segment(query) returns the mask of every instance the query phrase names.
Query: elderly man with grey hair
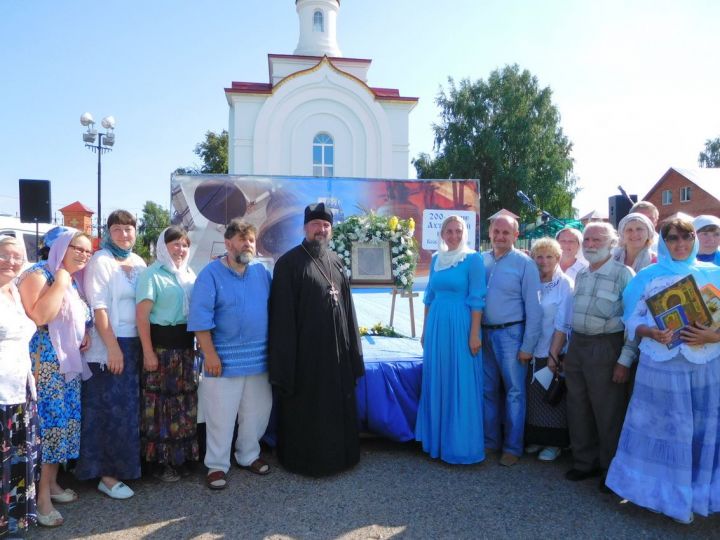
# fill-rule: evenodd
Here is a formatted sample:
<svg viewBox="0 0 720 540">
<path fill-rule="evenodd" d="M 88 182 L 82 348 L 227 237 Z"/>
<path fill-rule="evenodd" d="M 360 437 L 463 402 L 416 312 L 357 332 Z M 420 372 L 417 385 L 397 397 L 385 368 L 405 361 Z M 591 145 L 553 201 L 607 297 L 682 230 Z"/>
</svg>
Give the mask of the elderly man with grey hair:
<svg viewBox="0 0 720 540">
<path fill-rule="evenodd" d="M 583 239 L 583 253 L 590 266 L 578 272 L 575 283 L 571 339 L 565 361 L 568 422 L 574 465 L 566 474 L 567 480 L 576 481 L 602 475 L 601 490 L 605 490 L 604 477 L 616 450 L 630 394 L 630 369 L 637 355 L 637 343 L 626 340 L 623 322 L 623 291 L 634 275 L 632 269 L 613 259 L 610 253 L 619 240 L 616 233 L 609 223 L 593 222 L 586 226 Z"/>
</svg>

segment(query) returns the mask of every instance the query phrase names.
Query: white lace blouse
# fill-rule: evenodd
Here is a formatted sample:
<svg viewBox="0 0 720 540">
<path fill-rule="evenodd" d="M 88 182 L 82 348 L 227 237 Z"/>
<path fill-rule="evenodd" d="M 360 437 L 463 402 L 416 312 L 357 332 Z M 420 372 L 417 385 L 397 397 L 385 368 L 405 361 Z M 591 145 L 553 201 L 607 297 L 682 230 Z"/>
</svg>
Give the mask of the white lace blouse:
<svg viewBox="0 0 720 540">
<path fill-rule="evenodd" d="M 541 305 L 543 313 L 542 326 L 542 333 L 533 352 L 533 356 L 540 358 L 548 357 L 553 335 L 556 329 L 569 335 L 572 328 L 573 292 L 573 282 L 559 268 L 551 280 L 541 284 Z"/>
<path fill-rule="evenodd" d="M 720 357 L 720 343 L 714 343 L 697 346 L 690 346 L 683 343 L 677 347 L 670 349 L 665 345 L 645 336 L 641 341 L 639 346 L 640 352 L 645 354 L 650 359 L 657 362 L 662 362 L 671 360 L 680 354 L 689 362 L 697 364 L 704 364 Z M 652 315 L 647 306 L 645 299 L 650 297 L 685 277 L 680 275 L 670 275 L 668 276 L 660 276 L 649 282 L 643 293 L 642 300 L 636 304 L 635 308 L 626 322 L 626 327 L 629 339 L 634 339 L 637 328 L 641 325 L 646 325 L 652 328 L 657 326 Z"/>
</svg>

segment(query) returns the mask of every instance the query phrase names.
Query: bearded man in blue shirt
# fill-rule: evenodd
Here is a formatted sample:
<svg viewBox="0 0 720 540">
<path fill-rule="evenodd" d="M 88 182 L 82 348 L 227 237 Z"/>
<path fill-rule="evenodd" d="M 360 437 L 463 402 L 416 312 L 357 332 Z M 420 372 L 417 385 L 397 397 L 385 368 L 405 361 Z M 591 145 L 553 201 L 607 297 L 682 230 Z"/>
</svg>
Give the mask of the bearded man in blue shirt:
<svg viewBox="0 0 720 540">
<path fill-rule="evenodd" d="M 194 331 L 203 354 L 203 375 L 199 387 L 199 401 L 205 417 L 207 438 L 207 448 L 204 462 L 208 470 L 206 485 L 213 490 L 226 488 L 226 476 L 230 467 L 230 457 L 234 427 L 237 419 L 238 433 L 234 455 L 239 466 L 256 474 L 263 475 L 269 473 L 269 466 L 260 456 L 260 440 L 267 427 L 272 405 L 272 392 L 268 377 L 268 302 L 271 284 L 270 272 L 255 258 L 257 230 L 253 225 L 235 218 L 227 225 L 224 235 L 227 254 L 209 263 L 199 274 L 193 289 L 188 320 L 188 330 Z"/>
</svg>

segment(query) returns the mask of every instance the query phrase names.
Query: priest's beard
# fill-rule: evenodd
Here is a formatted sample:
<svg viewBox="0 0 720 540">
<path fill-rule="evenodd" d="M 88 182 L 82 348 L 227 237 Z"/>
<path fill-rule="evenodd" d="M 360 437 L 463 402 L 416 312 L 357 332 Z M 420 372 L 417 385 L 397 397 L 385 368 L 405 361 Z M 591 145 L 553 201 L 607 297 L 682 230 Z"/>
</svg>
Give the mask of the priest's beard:
<svg viewBox="0 0 720 540">
<path fill-rule="evenodd" d="M 583 248 L 583 254 L 587 261 L 591 264 L 596 264 L 605 260 L 610 256 L 611 251 L 609 247 L 595 249 Z"/>
<path fill-rule="evenodd" d="M 234 256 L 234 259 L 237 264 L 248 265 L 254 258 L 254 254 L 248 251 L 244 251 Z"/>
<path fill-rule="evenodd" d="M 306 240 L 307 247 L 309 251 L 313 257 L 319 257 L 324 254 L 328 246 L 328 240 L 324 238 L 320 239 L 316 238 L 312 240 Z"/>
</svg>

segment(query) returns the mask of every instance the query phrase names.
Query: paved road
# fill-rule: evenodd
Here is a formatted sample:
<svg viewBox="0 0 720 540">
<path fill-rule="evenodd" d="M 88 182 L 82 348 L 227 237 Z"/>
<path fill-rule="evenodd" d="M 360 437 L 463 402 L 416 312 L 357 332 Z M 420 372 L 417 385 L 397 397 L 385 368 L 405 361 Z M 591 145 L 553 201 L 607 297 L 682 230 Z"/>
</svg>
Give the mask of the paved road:
<svg viewBox="0 0 720 540">
<path fill-rule="evenodd" d="M 204 487 L 202 470 L 172 485 L 151 478 L 130 482 L 137 495 L 128 501 L 114 501 L 98 493 L 93 483 L 77 483 L 70 479 L 65 483 L 79 492 L 80 501 L 59 507 L 66 517 L 66 524 L 56 530 L 36 529 L 30 538 L 120 538 L 124 539 L 237 538 L 363 539 L 512 538 L 626 538 L 635 540 L 649 538 L 720 538 L 720 514 L 709 518 L 698 517 L 693 525 L 683 526 L 598 491 L 595 479 L 579 483 L 566 482 L 561 475 L 569 466 L 567 455 L 549 465 L 527 457 L 510 470 L 498 465 L 496 456 L 476 466 L 449 466 L 427 458 L 414 443 L 399 444 L 377 439 L 363 440 L 361 463 L 353 470 L 331 478 L 318 480 L 292 475 L 281 469 L 272 455 L 266 456 L 274 468 L 270 475 L 262 478 L 236 468 L 230 473 L 228 489 L 214 493 Z"/>
</svg>

